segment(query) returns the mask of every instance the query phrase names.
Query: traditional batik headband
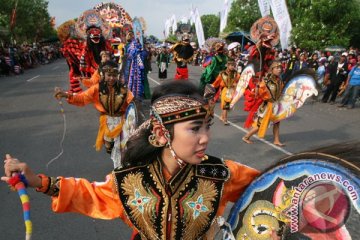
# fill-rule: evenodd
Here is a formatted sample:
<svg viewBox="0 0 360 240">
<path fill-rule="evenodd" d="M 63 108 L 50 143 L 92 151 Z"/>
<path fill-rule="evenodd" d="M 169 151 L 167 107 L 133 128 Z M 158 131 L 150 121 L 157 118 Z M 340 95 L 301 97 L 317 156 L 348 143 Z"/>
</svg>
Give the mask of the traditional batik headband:
<svg viewBox="0 0 360 240">
<path fill-rule="evenodd" d="M 114 73 L 118 74 L 119 72 L 117 67 L 115 67 L 108 65 L 106 65 L 102 67 L 102 71 L 103 73 L 107 72 L 110 73 Z"/>
<path fill-rule="evenodd" d="M 213 116 L 213 111 L 209 104 L 205 102 L 205 100 L 183 95 L 168 95 L 158 99 L 152 104 L 151 109 L 151 113 L 152 117 L 161 118 L 161 123 L 166 124 L 173 123 L 190 119 L 202 117 L 208 118 Z"/>
<path fill-rule="evenodd" d="M 270 66 L 270 69 L 272 69 L 279 66 L 282 67 L 282 63 L 280 61 L 276 61 L 276 60 L 272 62 Z"/>
<path fill-rule="evenodd" d="M 213 116 L 214 112 L 214 105 L 213 98 L 217 90 L 210 84 L 206 84 L 204 92 L 204 98 L 197 98 L 186 95 L 175 94 L 163 96 L 154 101 L 151 107 L 150 114 L 150 118 L 139 126 L 132 135 L 138 135 L 141 130 L 145 129 L 149 129 L 155 121 L 162 125 L 172 123 L 198 118 L 203 116 L 205 118 L 210 120 Z"/>
</svg>

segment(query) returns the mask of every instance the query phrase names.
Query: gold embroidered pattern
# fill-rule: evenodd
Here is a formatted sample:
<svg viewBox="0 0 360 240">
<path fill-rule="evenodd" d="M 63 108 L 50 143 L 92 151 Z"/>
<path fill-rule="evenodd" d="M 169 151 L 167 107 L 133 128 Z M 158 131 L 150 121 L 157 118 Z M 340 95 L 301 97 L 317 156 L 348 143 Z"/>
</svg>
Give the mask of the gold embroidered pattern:
<svg viewBox="0 0 360 240">
<path fill-rule="evenodd" d="M 163 240 L 168 239 L 198 239 L 204 236 L 208 231 L 213 222 L 218 208 L 222 193 L 223 185 L 228 177 L 227 169 L 221 164 L 221 160 L 211 157 L 205 162 L 208 164 L 198 164 L 200 166 L 188 165 L 182 169 L 167 182 L 164 178 L 162 171 L 162 166 L 161 161 L 156 160 L 147 166 L 142 166 L 125 169 L 120 169 L 115 172 L 116 179 L 119 184 L 119 196 L 127 215 L 132 223 L 137 228 L 142 239 L 159 239 Z"/>
<path fill-rule="evenodd" d="M 146 190 L 142 183 L 143 175 L 142 173 L 138 173 L 134 174 L 129 174 L 126 176 L 121 184 L 121 187 L 124 191 L 124 195 L 129 197 L 126 203 L 131 210 L 130 214 L 133 219 L 141 230 L 144 236 L 150 239 L 155 236 L 158 236 L 155 230 L 156 228 L 154 225 L 155 219 L 153 219 L 153 210 L 156 204 L 157 200 L 151 193 Z"/>
<path fill-rule="evenodd" d="M 185 231 L 184 239 L 196 239 L 199 232 L 203 231 L 203 228 L 209 224 L 209 222 L 213 219 L 209 219 L 208 213 L 210 213 L 214 211 L 213 207 L 212 202 L 216 201 L 216 197 L 218 194 L 215 184 L 211 181 L 207 180 L 199 179 L 197 187 L 198 191 L 190 193 L 188 197 L 184 201 L 182 204 L 184 209 L 184 216 L 183 218 L 185 222 Z M 202 209 L 204 210 L 197 212 L 191 207 L 193 203 L 198 203 L 201 198 L 201 206 L 199 205 L 198 207 L 207 207 Z"/>
</svg>

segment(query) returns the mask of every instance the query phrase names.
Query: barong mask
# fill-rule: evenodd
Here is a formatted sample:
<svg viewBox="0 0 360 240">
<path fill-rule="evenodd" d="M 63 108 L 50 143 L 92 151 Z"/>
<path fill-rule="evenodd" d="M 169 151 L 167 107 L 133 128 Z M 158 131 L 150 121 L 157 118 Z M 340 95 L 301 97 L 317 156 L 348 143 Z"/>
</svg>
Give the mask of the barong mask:
<svg viewBox="0 0 360 240">
<path fill-rule="evenodd" d="M 88 10 L 82 13 L 82 14 L 78 19 L 75 25 L 76 32 L 78 36 L 84 39 L 90 38 L 91 41 L 96 44 L 100 41 L 101 37 L 104 37 L 106 39 L 110 38 L 112 35 L 112 29 L 103 17 L 101 17 L 99 13 L 92 9 L 93 10 Z"/>
<path fill-rule="evenodd" d="M 96 44 L 100 42 L 100 39 L 102 35 L 102 32 L 100 28 L 93 27 L 88 30 L 87 29 L 87 34 L 90 39 L 93 43 L 97 43 Z"/>
<path fill-rule="evenodd" d="M 261 18 L 254 23 L 251 28 L 250 33 L 251 37 L 254 42 L 260 42 L 263 47 L 270 48 L 277 45 L 279 41 L 280 37 L 279 29 L 274 19 L 269 16 L 268 16 Z"/>
</svg>

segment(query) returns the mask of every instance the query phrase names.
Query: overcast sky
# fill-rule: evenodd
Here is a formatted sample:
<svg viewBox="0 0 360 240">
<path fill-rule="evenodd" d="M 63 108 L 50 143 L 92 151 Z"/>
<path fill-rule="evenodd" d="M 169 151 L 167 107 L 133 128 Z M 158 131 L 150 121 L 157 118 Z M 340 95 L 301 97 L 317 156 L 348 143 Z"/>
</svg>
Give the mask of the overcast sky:
<svg viewBox="0 0 360 240">
<path fill-rule="evenodd" d="M 104 1 L 105 2 L 114 2 L 123 6 L 132 18 L 137 17 L 143 17 L 147 24 L 147 35 L 154 35 L 159 38 L 163 38 L 163 33 L 165 20 L 175 14 L 178 20 L 183 16 L 188 16 L 190 11 L 191 5 L 198 8 L 200 15 L 209 14 L 218 14 L 222 8 L 224 0 L 124 0 L 122 1 Z M 50 15 L 55 17 L 57 26 L 68 20 L 78 17 L 84 11 L 92 8 L 102 1 L 90 0 L 49 0 L 49 11 Z"/>
</svg>

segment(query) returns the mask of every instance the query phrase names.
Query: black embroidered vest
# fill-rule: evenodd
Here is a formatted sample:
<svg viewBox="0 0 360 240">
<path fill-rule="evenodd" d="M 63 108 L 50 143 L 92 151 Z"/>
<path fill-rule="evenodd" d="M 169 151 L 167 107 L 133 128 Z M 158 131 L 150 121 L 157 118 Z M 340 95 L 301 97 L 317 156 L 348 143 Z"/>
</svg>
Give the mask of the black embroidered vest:
<svg viewBox="0 0 360 240">
<path fill-rule="evenodd" d="M 126 100 L 127 94 L 127 88 L 123 86 L 120 82 L 116 82 L 113 86 L 111 90 L 109 90 L 109 89 L 106 82 L 102 80 L 99 84 L 99 98 L 100 102 L 106 111 L 106 114 L 110 116 L 120 116 L 121 112 L 122 106 Z"/>
<path fill-rule="evenodd" d="M 269 101 L 274 102 L 280 99 L 282 93 L 283 85 L 282 81 L 277 76 L 272 74 L 268 74 L 264 79 L 265 84 L 269 94 L 270 94 L 271 98 Z"/>
<path fill-rule="evenodd" d="M 120 199 L 129 218 L 133 225 L 137 228 L 142 239 L 186 239 L 190 240 L 195 239 L 201 239 L 209 229 L 212 224 L 217 212 L 222 194 L 224 183 L 230 176 L 229 171 L 221 159 L 209 156 L 208 159 L 197 165 L 187 165 L 171 178 L 169 183 L 166 182 L 163 176 L 161 162 L 158 160 L 153 161 L 150 165 L 128 168 L 117 169 L 113 172 L 117 187 Z"/>
</svg>

